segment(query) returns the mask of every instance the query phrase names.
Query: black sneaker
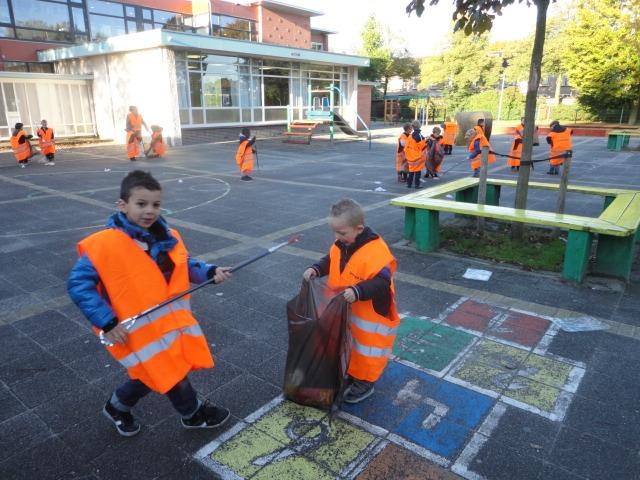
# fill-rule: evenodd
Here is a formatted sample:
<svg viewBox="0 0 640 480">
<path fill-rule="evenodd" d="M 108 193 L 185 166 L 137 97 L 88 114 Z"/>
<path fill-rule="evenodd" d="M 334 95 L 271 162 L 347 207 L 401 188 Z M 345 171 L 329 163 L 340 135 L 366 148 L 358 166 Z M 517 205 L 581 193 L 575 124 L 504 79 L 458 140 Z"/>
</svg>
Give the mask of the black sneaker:
<svg viewBox="0 0 640 480">
<path fill-rule="evenodd" d="M 352 404 L 358 403 L 364 400 L 370 396 L 374 393 L 374 383 L 365 381 L 359 380 L 354 379 L 350 386 L 347 389 L 343 398 L 344 402 Z"/>
<path fill-rule="evenodd" d="M 187 429 L 214 428 L 221 426 L 230 418 L 230 412 L 228 409 L 209 404 L 206 400 L 191 418 L 181 420 L 183 427 Z"/>
<path fill-rule="evenodd" d="M 248 175 L 243 175 L 241 178 L 241 180 L 245 181 L 249 181 L 253 178 Z"/>
<path fill-rule="evenodd" d="M 114 423 L 119 434 L 126 437 L 131 437 L 139 433 L 141 428 L 139 423 L 135 420 L 130 412 L 122 412 L 113 407 L 110 401 L 107 401 L 102 411 L 104 415 Z"/>
</svg>

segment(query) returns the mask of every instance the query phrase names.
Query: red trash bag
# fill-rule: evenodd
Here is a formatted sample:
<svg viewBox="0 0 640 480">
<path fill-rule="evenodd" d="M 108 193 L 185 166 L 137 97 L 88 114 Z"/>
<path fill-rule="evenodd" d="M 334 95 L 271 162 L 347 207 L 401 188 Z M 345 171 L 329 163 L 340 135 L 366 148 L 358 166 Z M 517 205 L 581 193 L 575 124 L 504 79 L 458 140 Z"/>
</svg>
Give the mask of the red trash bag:
<svg viewBox="0 0 640 480">
<path fill-rule="evenodd" d="M 285 397 L 299 404 L 325 409 L 329 409 L 341 399 L 351 351 L 351 336 L 348 324 L 350 304 L 343 299 L 342 292 L 329 289 L 326 285 L 326 279 L 320 278 L 309 282 L 303 281 L 300 292 L 287 305 L 289 344 L 285 370 L 284 385 L 283 389 Z"/>
</svg>

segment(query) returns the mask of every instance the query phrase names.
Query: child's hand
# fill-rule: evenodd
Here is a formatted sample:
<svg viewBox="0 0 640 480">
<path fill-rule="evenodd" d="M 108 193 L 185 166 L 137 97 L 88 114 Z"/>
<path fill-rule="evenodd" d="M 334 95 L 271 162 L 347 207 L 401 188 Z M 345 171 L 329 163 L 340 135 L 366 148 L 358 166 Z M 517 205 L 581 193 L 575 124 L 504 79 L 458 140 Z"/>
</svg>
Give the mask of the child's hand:
<svg viewBox="0 0 640 480">
<path fill-rule="evenodd" d="M 345 300 L 349 303 L 353 303 L 357 300 L 356 295 L 354 289 L 350 287 L 351 288 L 347 288 L 343 293 L 343 296 Z"/>
<path fill-rule="evenodd" d="M 317 277 L 317 273 L 315 269 L 313 268 L 309 268 L 305 270 L 303 274 L 303 279 L 308 282 L 309 281 L 312 279 Z"/>
<path fill-rule="evenodd" d="M 232 274 L 230 271 L 230 267 L 218 267 L 214 276 L 214 282 L 215 284 L 219 284 L 230 278 L 231 278 Z"/>
<path fill-rule="evenodd" d="M 108 332 L 104 333 L 104 337 L 113 344 L 120 344 L 124 345 L 127 342 L 129 334 L 127 329 L 120 323 L 115 327 Z"/>
</svg>

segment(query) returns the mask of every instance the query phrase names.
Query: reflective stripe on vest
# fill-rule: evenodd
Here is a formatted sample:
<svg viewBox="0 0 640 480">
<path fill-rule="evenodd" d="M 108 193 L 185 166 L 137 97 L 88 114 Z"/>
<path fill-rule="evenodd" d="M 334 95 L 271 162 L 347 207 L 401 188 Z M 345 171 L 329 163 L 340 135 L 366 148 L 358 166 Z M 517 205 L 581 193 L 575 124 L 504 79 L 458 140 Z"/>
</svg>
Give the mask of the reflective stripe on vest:
<svg viewBox="0 0 640 480">
<path fill-rule="evenodd" d="M 171 331 L 163 335 L 160 339 L 148 344 L 140 350 L 134 352 L 118 361 L 127 369 L 132 368 L 149 360 L 156 355 L 163 351 L 168 350 L 172 343 L 179 338 L 180 335 L 203 336 L 203 333 L 199 325 L 193 325 L 195 326 L 185 327 L 178 330 Z"/>
<path fill-rule="evenodd" d="M 353 346 L 356 351 L 362 355 L 368 357 L 382 357 L 387 358 L 392 352 L 392 348 L 382 348 L 370 346 L 366 346 L 359 343 L 357 339 L 353 338 Z"/>
<path fill-rule="evenodd" d="M 239 168 L 242 173 L 250 174 L 252 172 L 254 159 L 253 148 L 249 144 L 249 140 L 243 140 L 239 145 L 235 156 L 236 162 Z"/>
<path fill-rule="evenodd" d="M 190 299 L 180 299 L 155 311 L 137 318 L 135 322 L 128 331 L 130 333 L 135 331 L 170 313 L 176 312 L 182 310 L 191 312 Z"/>
<path fill-rule="evenodd" d="M 12 148 L 15 156 L 18 161 L 24 160 L 28 158 L 30 153 L 30 147 L 26 138 L 24 143 L 20 144 L 19 142 L 21 138 L 25 137 L 24 131 L 20 130 L 17 135 L 11 137 L 10 142 Z"/>
<path fill-rule="evenodd" d="M 352 314 L 350 318 L 351 322 L 356 326 L 365 332 L 378 334 L 386 336 L 391 335 L 395 335 L 397 331 L 398 327 L 388 327 L 380 323 L 368 321 L 357 316 Z"/>
</svg>

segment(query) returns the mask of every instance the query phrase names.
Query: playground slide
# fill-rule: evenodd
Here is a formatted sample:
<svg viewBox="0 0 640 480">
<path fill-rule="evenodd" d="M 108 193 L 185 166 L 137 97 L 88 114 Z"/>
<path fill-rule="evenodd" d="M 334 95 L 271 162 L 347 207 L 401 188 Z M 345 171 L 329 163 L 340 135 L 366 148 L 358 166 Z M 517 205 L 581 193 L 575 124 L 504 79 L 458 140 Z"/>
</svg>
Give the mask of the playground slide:
<svg viewBox="0 0 640 480">
<path fill-rule="evenodd" d="M 334 111 L 334 123 L 340 130 L 346 134 L 350 135 L 354 135 L 358 136 L 363 134 L 359 132 L 350 127 L 346 120 L 338 113 Z"/>
</svg>

